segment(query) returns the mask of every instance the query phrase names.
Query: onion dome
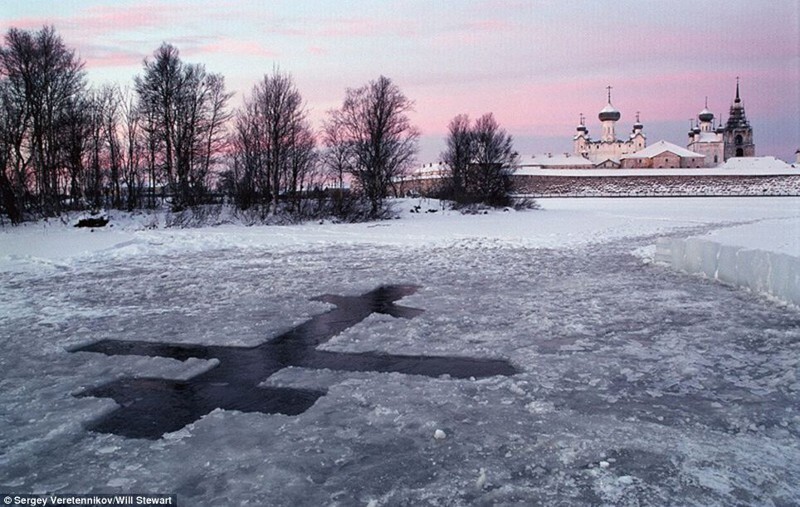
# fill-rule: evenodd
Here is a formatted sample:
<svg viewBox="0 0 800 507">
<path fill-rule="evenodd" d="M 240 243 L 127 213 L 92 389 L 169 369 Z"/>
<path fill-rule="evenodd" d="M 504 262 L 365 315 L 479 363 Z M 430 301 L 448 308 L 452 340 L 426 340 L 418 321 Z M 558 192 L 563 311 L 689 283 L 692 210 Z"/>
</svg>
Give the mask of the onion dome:
<svg viewBox="0 0 800 507">
<path fill-rule="evenodd" d="M 633 128 L 634 134 L 637 130 L 641 131 L 642 130 L 644 126 L 641 122 L 640 119 L 640 115 L 639 111 L 637 111 L 636 116 L 636 120 L 633 126 Z"/>
<path fill-rule="evenodd" d="M 714 117 L 714 114 L 706 108 L 705 108 L 699 113 L 698 117 L 701 122 L 709 122 L 713 121 Z"/>
<path fill-rule="evenodd" d="M 607 89 L 608 93 L 608 97 L 607 104 L 601 111 L 598 116 L 601 122 L 608 121 L 618 121 L 621 117 L 620 113 L 611 103 L 611 91 L 612 87 L 608 85 Z"/>
<path fill-rule="evenodd" d="M 579 124 L 576 129 L 579 133 L 579 135 L 582 134 L 586 134 L 588 133 L 588 129 L 585 125 L 585 117 L 582 112 L 579 116 Z"/>
<path fill-rule="evenodd" d="M 609 102 L 601 111 L 598 116 L 600 121 L 618 121 L 621 117 L 621 113 L 615 108 Z"/>
</svg>

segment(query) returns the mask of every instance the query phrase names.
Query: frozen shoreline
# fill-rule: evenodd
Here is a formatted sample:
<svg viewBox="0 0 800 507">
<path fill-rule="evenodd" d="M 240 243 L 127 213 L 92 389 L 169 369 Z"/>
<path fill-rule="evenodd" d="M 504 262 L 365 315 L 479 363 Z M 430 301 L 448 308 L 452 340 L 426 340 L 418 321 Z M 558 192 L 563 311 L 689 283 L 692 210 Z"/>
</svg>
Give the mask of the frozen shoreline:
<svg viewBox="0 0 800 507">
<path fill-rule="evenodd" d="M 792 279 L 790 289 L 782 281 L 772 282 L 767 257 L 800 259 L 800 198 L 581 198 L 549 198 L 540 200 L 541 210 L 515 211 L 492 211 L 485 215 L 466 216 L 444 208 L 439 201 L 424 199 L 402 199 L 393 202 L 400 213 L 400 219 L 358 224 L 311 223 L 279 226 L 246 226 L 233 223 L 195 228 L 164 228 L 164 216 L 157 214 L 112 214 L 111 227 L 94 229 L 74 229 L 70 220 L 51 220 L 0 229 L 0 269 L 20 269 L 28 271 L 96 258 L 121 259 L 131 255 L 153 255 L 169 251 L 264 247 L 283 249 L 305 244 L 334 245 L 370 244 L 415 247 L 431 247 L 480 240 L 485 247 L 571 248 L 628 237 L 651 236 L 659 239 L 661 253 L 657 253 L 656 238 L 649 247 L 638 248 L 638 254 L 648 260 L 660 260 L 678 269 L 765 293 L 796 305 L 800 298 L 800 283 L 792 271 L 780 271 Z M 681 247 L 688 236 L 723 247 L 765 253 L 740 259 L 740 264 L 749 259 L 755 264 L 745 274 L 716 277 L 717 267 L 709 267 L 710 260 L 701 258 L 700 250 Z M 413 206 L 419 206 L 420 213 L 409 213 Z"/>
<path fill-rule="evenodd" d="M 394 201 L 402 219 L 358 224 L 309 223 L 298 225 L 266 226 L 248 226 L 235 223 L 197 228 L 163 228 L 163 217 L 147 214 L 112 214 L 111 227 L 95 229 L 74 229 L 70 223 L 54 220 L 0 228 L 0 267 L 23 260 L 54 262 L 103 255 L 154 253 L 175 248 L 199 249 L 226 246 L 248 247 L 257 246 L 283 246 L 307 243 L 322 244 L 365 244 L 409 246 L 435 246 L 470 239 L 483 239 L 521 246 L 541 248 L 571 247 L 626 237 L 683 235 L 683 231 L 704 227 L 717 230 L 713 234 L 719 242 L 800 256 L 799 234 L 787 234 L 787 231 L 800 231 L 800 198 L 733 197 L 729 198 L 580 198 L 549 198 L 539 200 L 543 210 L 515 211 L 493 211 L 486 215 L 465 216 L 455 211 L 443 209 L 438 201 L 425 199 L 403 199 Z M 408 213 L 414 205 L 419 205 L 422 213 Z"/>
</svg>

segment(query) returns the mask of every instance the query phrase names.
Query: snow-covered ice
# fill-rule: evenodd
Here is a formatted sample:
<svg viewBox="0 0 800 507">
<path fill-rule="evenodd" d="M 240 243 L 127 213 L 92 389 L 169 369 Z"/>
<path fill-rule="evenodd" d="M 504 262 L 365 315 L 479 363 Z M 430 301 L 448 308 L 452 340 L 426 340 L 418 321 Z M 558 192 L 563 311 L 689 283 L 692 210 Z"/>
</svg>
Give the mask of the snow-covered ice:
<svg viewBox="0 0 800 507">
<path fill-rule="evenodd" d="M 665 199 L 542 199 L 543 210 L 465 216 L 442 209 L 437 201 L 400 201 L 401 210 L 420 203 L 423 213 L 371 224 L 250 227 L 232 224 L 196 229 L 151 229 L 152 219 L 111 217 L 115 228 L 87 231 L 56 223 L 0 229 L 0 451 L 0 492 L 176 492 L 185 505 L 468 505 L 521 504 L 572 505 L 788 505 L 800 503 L 800 313 L 796 307 L 648 261 L 658 238 L 700 236 L 800 257 L 796 243 L 784 239 L 800 232 L 800 198 Z M 416 284 L 422 289 L 398 303 L 426 311 L 412 320 L 374 314 L 322 346 L 333 351 L 498 358 L 511 360 L 519 375 L 472 380 L 289 367 L 266 379 L 263 385 L 328 390 L 312 408 L 297 416 L 218 410 L 154 442 L 86 431 L 85 425 L 116 407 L 112 400 L 73 395 L 121 377 L 188 378 L 214 366 L 213 361 L 105 355 L 67 350 L 102 339 L 255 346 L 331 307 L 310 297 L 325 293 L 355 296 L 386 284 Z"/>
</svg>

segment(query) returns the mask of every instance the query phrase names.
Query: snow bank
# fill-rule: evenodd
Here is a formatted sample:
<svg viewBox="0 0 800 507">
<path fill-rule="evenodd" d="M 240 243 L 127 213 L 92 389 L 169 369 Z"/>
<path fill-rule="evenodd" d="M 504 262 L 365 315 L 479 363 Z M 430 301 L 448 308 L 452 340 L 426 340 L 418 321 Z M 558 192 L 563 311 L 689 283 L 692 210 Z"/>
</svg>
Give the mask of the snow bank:
<svg viewBox="0 0 800 507">
<path fill-rule="evenodd" d="M 570 199 L 550 198 L 541 200 L 542 211 L 492 211 L 485 215 L 466 216 L 442 206 L 439 201 L 427 199 L 409 199 L 392 201 L 402 219 L 352 224 L 311 223 L 281 226 L 248 226 L 236 223 L 186 229 L 165 227 L 167 220 L 158 215 L 112 216 L 110 226 L 94 230 L 78 229 L 59 221 L 30 223 L 17 227 L 0 227 L 0 270 L 45 270 L 47 266 L 70 265 L 94 259 L 122 261 L 130 257 L 171 254 L 219 249 L 292 249 L 304 245 L 331 246 L 376 245 L 431 248 L 469 243 L 479 247 L 573 248 L 625 238 L 648 236 L 677 236 L 680 231 L 703 227 L 731 226 L 748 221 L 771 224 L 762 236 L 775 238 L 776 221 L 800 214 L 800 199 L 791 197 L 779 199 L 738 197 L 721 199 L 689 198 Z M 418 206 L 424 211 L 418 214 L 409 211 Z"/>
<path fill-rule="evenodd" d="M 699 238 L 678 239 L 674 238 L 663 238 L 658 241 L 656 249 L 655 259 L 691 274 L 700 274 L 727 284 L 748 288 L 756 292 L 770 295 L 780 300 L 800 306 L 800 258 L 782 253 L 720 243 L 709 239 Z"/>
</svg>

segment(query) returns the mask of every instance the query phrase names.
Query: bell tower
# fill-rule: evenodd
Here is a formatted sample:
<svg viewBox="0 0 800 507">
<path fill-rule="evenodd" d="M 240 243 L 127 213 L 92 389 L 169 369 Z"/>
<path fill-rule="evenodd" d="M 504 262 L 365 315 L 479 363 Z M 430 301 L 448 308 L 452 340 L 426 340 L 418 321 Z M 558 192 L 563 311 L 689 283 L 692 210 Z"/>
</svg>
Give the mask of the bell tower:
<svg viewBox="0 0 800 507">
<path fill-rule="evenodd" d="M 729 117 L 725 126 L 724 133 L 724 160 L 735 157 L 755 157 L 755 147 L 752 128 L 746 118 L 744 106 L 740 97 L 739 80 L 737 76 L 736 93 L 734 102 L 730 109 Z"/>
</svg>

